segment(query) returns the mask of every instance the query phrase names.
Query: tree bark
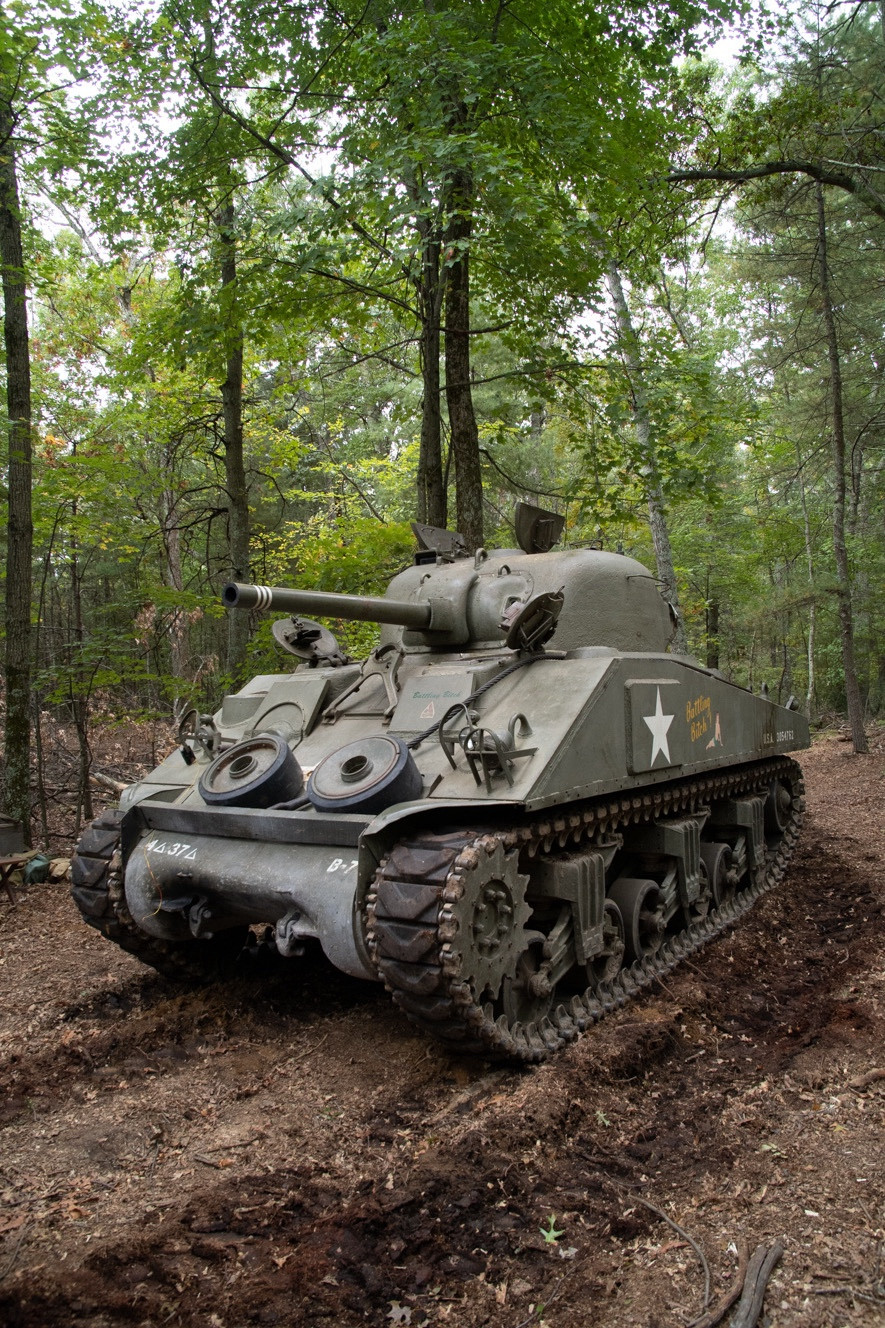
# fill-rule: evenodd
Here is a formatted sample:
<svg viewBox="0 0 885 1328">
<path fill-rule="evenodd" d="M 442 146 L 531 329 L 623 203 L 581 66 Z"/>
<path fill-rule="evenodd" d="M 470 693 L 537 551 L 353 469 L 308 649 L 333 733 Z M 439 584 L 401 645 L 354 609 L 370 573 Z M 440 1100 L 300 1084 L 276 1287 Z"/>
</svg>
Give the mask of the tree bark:
<svg viewBox="0 0 885 1328">
<path fill-rule="evenodd" d="M 866 753 L 868 749 L 864 726 L 863 706 L 856 670 L 850 569 L 845 536 L 846 496 L 846 454 L 841 366 L 828 260 L 826 218 L 822 185 L 818 182 L 816 189 L 819 282 L 830 377 L 830 428 L 832 449 L 834 493 L 833 508 L 833 542 L 836 570 L 839 621 L 848 716 L 855 753 Z"/>
<path fill-rule="evenodd" d="M 8 447 L 8 538 L 5 601 L 6 626 L 5 653 L 6 720 L 4 752 L 3 803 L 5 811 L 23 825 L 26 844 L 30 844 L 30 741 L 32 541 L 32 439 L 29 341 L 20 208 L 13 136 L 15 121 L 11 104 L 0 99 L 0 259 L 4 306 L 4 333 L 6 356 L 6 440 Z"/>
<path fill-rule="evenodd" d="M 469 257 L 472 227 L 473 179 L 469 169 L 459 168 L 452 172 L 448 192 L 450 222 L 446 229 L 445 343 L 446 395 L 455 472 L 456 498 L 456 524 L 469 549 L 474 550 L 483 544 L 483 500 L 477 424 L 472 401 L 470 347 Z"/>
<path fill-rule="evenodd" d="M 634 429 L 644 471 L 644 481 L 658 577 L 662 585 L 664 596 L 676 615 L 676 626 L 672 643 L 673 653 L 688 655 L 687 638 L 679 610 L 679 599 L 662 489 L 657 462 L 639 347 L 617 265 L 612 258 L 607 258 L 606 280 L 615 308 L 621 345 L 632 397 Z"/>
<path fill-rule="evenodd" d="M 78 801 L 75 834 L 78 835 L 83 821 L 90 823 L 94 816 L 90 780 L 92 754 L 89 739 L 89 697 L 90 687 L 89 672 L 84 659 L 84 647 L 85 637 L 82 608 L 82 577 L 77 539 L 72 537 L 69 568 L 71 580 L 71 627 L 70 696 L 71 710 L 77 737 L 79 758 L 78 769 Z M 77 518 L 77 501 L 72 505 L 72 518 Z"/>
<path fill-rule="evenodd" d="M 719 670 L 720 664 L 720 608 L 718 599 L 714 596 L 708 598 L 705 613 L 706 663 L 707 668 Z"/>
<path fill-rule="evenodd" d="M 250 520 L 243 436 L 243 373 L 244 339 L 237 301 L 237 263 L 234 204 L 231 200 L 219 210 L 216 218 L 221 244 L 221 273 L 222 317 L 226 375 L 221 387 L 223 407 L 223 432 L 226 490 L 228 502 L 228 566 L 230 579 L 239 582 L 250 582 Z M 228 613 L 228 632 L 227 672 L 237 680 L 244 666 L 250 626 L 248 614 Z"/>
<path fill-rule="evenodd" d="M 162 530 L 165 554 L 165 572 L 168 585 L 177 592 L 183 592 L 184 583 L 181 556 L 181 539 L 175 494 L 171 489 L 166 489 L 161 496 Z M 177 719 L 182 702 L 181 693 L 186 690 L 190 679 L 190 635 L 187 615 L 182 608 L 176 606 L 173 610 L 169 628 L 170 666 L 173 677 L 181 682 L 182 686 L 178 690 L 173 702 L 173 710 Z M 172 460 L 167 456 L 167 465 Z"/>
<path fill-rule="evenodd" d="M 418 227 L 422 248 L 421 270 L 418 293 L 421 322 L 420 352 L 423 392 L 420 443 L 417 483 L 417 504 L 418 520 L 445 529 L 447 517 L 446 485 L 444 481 L 441 438 L 441 393 L 440 370 L 441 334 L 440 325 L 444 285 L 440 274 L 441 244 L 430 218 L 419 216 Z"/>
<path fill-rule="evenodd" d="M 816 609 L 817 605 L 814 581 L 814 548 L 804 478 L 802 472 L 802 460 L 797 448 L 797 466 L 800 500 L 803 517 L 803 530 L 810 597 L 806 653 L 807 663 L 806 714 L 811 715 L 813 711 L 815 692 Z"/>
</svg>

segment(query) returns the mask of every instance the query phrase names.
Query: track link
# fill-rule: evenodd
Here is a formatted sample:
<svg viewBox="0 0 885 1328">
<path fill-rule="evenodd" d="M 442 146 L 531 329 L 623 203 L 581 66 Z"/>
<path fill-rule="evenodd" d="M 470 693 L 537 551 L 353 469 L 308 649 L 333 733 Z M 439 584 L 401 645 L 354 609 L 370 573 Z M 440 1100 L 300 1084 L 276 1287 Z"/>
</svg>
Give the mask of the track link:
<svg viewBox="0 0 885 1328">
<path fill-rule="evenodd" d="M 775 759 L 618 798 L 577 805 L 550 817 L 537 817 L 503 829 L 474 827 L 443 834 L 426 833 L 395 845 L 379 868 L 366 900 L 366 936 L 374 964 L 397 1005 L 415 1022 L 436 1037 L 463 1050 L 536 1063 L 573 1040 L 590 1025 L 621 1006 L 734 923 L 765 893 L 781 881 L 798 834 L 804 803 L 802 773 L 797 763 L 788 758 Z M 774 779 L 786 779 L 792 791 L 791 809 L 781 836 L 761 869 L 734 896 L 684 930 L 668 937 L 658 951 L 620 970 L 613 982 L 561 1000 L 542 1018 L 523 1025 L 496 1014 L 490 1003 L 482 1004 L 467 971 L 469 956 L 461 938 L 457 910 L 470 874 L 485 855 L 501 848 L 529 856 L 591 848 L 615 832 L 629 840 L 630 827 L 658 818 L 690 813 L 722 799 L 765 795 Z"/>
</svg>

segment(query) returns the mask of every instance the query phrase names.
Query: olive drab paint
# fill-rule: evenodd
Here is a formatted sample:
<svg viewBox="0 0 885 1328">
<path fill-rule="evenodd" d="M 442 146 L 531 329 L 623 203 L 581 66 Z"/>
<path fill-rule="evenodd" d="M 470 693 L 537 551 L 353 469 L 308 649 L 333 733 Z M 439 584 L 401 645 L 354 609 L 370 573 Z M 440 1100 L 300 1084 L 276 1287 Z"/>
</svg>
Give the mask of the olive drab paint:
<svg viewBox="0 0 885 1328">
<path fill-rule="evenodd" d="M 333 964 L 354 976 L 385 981 L 399 1004 L 430 1031 L 475 1048 L 536 1060 L 588 1022 L 581 1012 L 654 968 L 671 946 L 691 944 L 781 871 L 801 810 L 801 776 L 786 754 L 809 744 L 807 720 L 793 707 L 752 695 L 690 657 L 671 654 L 672 615 L 648 569 L 627 556 L 593 549 L 550 550 L 551 516 L 528 507 L 517 517 L 522 548 L 464 553 L 457 536 L 420 527 L 416 560 L 377 598 L 242 585 L 226 586 L 223 600 L 232 611 L 267 608 L 285 615 L 273 628 L 293 667 L 254 678 L 210 715 L 185 716 L 177 749 L 121 798 L 120 810 L 88 830 L 75 856 L 73 895 L 87 920 L 158 968 L 181 956 L 217 954 L 224 939 L 262 934 L 286 957 L 318 943 Z M 330 630 L 306 614 L 381 622 L 380 643 L 363 662 L 346 658 Z"/>
</svg>

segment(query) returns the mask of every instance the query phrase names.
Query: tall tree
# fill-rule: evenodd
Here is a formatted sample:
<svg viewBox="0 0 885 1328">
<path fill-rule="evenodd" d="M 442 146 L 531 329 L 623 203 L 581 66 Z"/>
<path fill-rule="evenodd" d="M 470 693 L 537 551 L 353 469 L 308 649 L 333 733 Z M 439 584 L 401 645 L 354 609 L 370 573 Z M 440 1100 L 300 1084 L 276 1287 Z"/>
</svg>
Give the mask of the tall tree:
<svg viewBox="0 0 885 1328">
<path fill-rule="evenodd" d="M 529 311 L 568 318 L 601 274 L 578 242 L 576 196 L 593 197 L 610 217 L 613 192 L 635 190 L 661 136 L 662 119 L 653 94 L 672 80 L 672 56 L 702 19 L 728 6 L 677 1 L 654 13 L 630 0 L 603 15 L 590 4 L 508 6 L 495 0 L 435 6 L 420 0 L 392 7 L 384 0 L 342 7 L 315 10 L 307 32 L 301 10 L 261 11 L 262 25 L 235 4 L 215 13 L 211 23 L 226 35 L 214 43 L 225 59 L 209 59 L 199 38 L 205 15 L 178 5 L 174 14 L 192 72 L 216 107 L 253 137 L 259 161 L 280 160 L 302 175 L 326 203 L 342 246 L 342 257 L 319 263 L 315 251 L 304 262 L 360 295 L 371 289 L 419 319 L 425 387 L 419 468 L 422 507 L 442 513 L 438 346 L 444 346 L 447 402 L 459 524 L 471 546 L 483 538 L 477 425 L 472 402 L 471 350 L 480 332 L 470 307 L 494 311 L 493 325 L 530 326 Z M 318 181 L 309 168 L 319 140 L 336 159 L 337 179 Z"/>
<path fill-rule="evenodd" d="M 687 638 L 680 610 L 679 595 L 656 448 L 654 440 L 639 342 L 634 328 L 617 263 L 611 256 L 607 260 L 606 279 L 615 310 L 621 351 L 624 359 L 632 401 L 634 427 L 647 501 L 650 525 L 658 575 L 665 598 L 673 610 L 674 627 L 673 648 L 677 654 L 688 654 Z"/>
<path fill-rule="evenodd" d="M 4 307 L 4 337 L 6 356 L 6 401 L 7 515 L 8 533 L 5 596 L 6 635 L 5 648 L 6 721 L 4 751 L 4 804 L 6 811 L 23 824 L 30 843 L 30 708 L 31 650 L 30 633 L 33 524 L 31 503 L 32 469 L 32 412 L 26 278 L 22 239 L 22 209 L 18 185 L 16 131 L 19 115 L 15 102 L 28 52 L 0 47 L 0 259 Z"/>
<path fill-rule="evenodd" d="M 244 455 L 243 418 L 243 372 L 244 338 L 239 308 L 234 200 L 229 197 L 217 212 L 215 219 L 219 234 L 224 379 L 221 385 L 223 409 L 223 440 L 228 512 L 227 521 L 231 579 L 238 582 L 250 582 L 250 521 L 248 487 Z M 244 614 L 230 614 L 227 667 L 231 676 L 238 677 L 244 663 L 249 633 L 248 617 Z"/>
<path fill-rule="evenodd" d="M 830 428 L 834 485 L 833 520 L 833 543 L 837 578 L 840 628 L 848 714 L 855 751 L 862 754 L 868 751 L 855 657 L 850 568 L 846 542 L 846 450 L 842 371 L 833 301 L 828 253 L 828 239 L 823 187 L 819 179 L 814 186 L 817 222 L 818 276 L 822 318 L 826 341 L 829 379 Z"/>
</svg>

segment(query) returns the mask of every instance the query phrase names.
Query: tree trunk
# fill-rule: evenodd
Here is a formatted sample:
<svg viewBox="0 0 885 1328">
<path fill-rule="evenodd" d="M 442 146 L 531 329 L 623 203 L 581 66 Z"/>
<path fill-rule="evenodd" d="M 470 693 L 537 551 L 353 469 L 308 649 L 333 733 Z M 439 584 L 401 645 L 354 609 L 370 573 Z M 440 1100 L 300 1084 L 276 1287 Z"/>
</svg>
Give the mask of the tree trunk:
<svg viewBox="0 0 885 1328">
<path fill-rule="evenodd" d="M 221 386 L 223 407 L 225 472 L 228 503 L 228 551 L 230 580 L 250 582 L 250 520 L 243 440 L 243 330 L 238 308 L 235 221 L 234 205 L 231 200 L 220 209 L 216 219 L 221 241 L 222 320 L 227 375 Z M 237 680 L 244 666 L 250 626 L 248 614 L 230 612 L 228 616 L 228 635 L 227 672 Z"/>
<path fill-rule="evenodd" d="M 807 640 L 807 664 L 806 713 L 811 716 L 814 704 L 815 690 L 816 609 L 816 595 L 814 581 L 814 548 L 808 508 L 804 478 L 802 472 L 802 460 L 797 447 L 797 468 L 801 506 L 803 517 L 803 528 L 809 589 L 811 597 L 809 608 Z"/>
<path fill-rule="evenodd" d="M 71 626 L 70 696 L 71 708 L 78 745 L 78 802 L 75 835 L 79 834 L 82 821 L 91 822 L 94 814 L 90 781 L 92 755 L 89 740 L 89 705 L 90 679 L 84 656 L 84 631 L 82 611 L 82 575 L 79 562 L 77 541 L 73 537 L 71 544 L 70 568 L 72 621 Z M 72 507 L 72 517 L 76 520 L 77 506 L 76 500 Z"/>
<path fill-rule="evenodd" d="M 707 601 L 705 615 L 706 663 L 707 668 L 719 670 L 720 665 L 720 623 L 720 608 L 718 598 L 710 597 Z"/>
<path fill-rule="evenodd" d="M 828 260 L 826 220 L 822 185 L 818 182 L 815 187 L 817 207 L 819 280 L 830 375 L 831 438 L 832 446 L 834 491 L 833 514 L 833 542 L 835 559 L 840 630 L 848 717 L 855 753 L 866 753 L 868 749 L 864 726 L 864 717 L 855 661 L 850 569 L 845 539 L 846 485 L 845 467 L 846 457 L 841 368 L 835 317 L 832 301 Z"/>
<path fill-rule="evenodd" d="M 181 693 L 186 690 L 190 680 L 190 636 L 187 616 L 183 608 L 177 607 L 173 609 L 169 628 L 170 666 L 173 677 L 181 683 L 173 702 L 173 712 L 178 719 L 182 700 Z M 181 534 L 179 526 L 175 496 L 173 490 L 165 490 L 161 497 L 162 525 L 166 567 L 166 580 L 170 587 L 180 593 L 184 585 L 181 560 Z"/>
<path fill-rule="evenodd" d="M 6 354 L 8 473 L 8 539 L 5 604 L 6 625 L 5 656 L 6 718 L 4 754 L 3 804 L 6 812 L 23 825 L 26 844 L 30 844 L 30 772 L 31 634 L 30 623 L 32 576 L 32 442 L 29 343 L 19 195 L 13 144 L 14 118 L 9 101 L 0 101 L 0 258 L 4 305 L 4 333 Z"/>
<path fill-rule="evenodd" d="M 441 331 L 440 325 L 443 291 L 440 270 L 441 246 L 431 218 L 419 216 L 418 227 L 422 248 L 422 262 L 417 294 L 421 318 L 420 357 L 423 387 L 420 445 L 417 481 L 417 520 L 445 529 L 447 518 L 446 486 L 444 481 L 441 439 L 441 394 L 440 371 Z"/>
<path fill-rule="evenodd" d="M 449 222 L 446 230 L 445 343 L 446 393 L 456 485 L 456 525 L 470 550 L 475 550 L 483 544 L 483 501 L 477 425 L 472 400 L 470 354 L 469 254 L 472 226 L 473 180 L 469 169 L 454 170 L 448 188 Z"/>
<path fill-rule="evenodd" d="M 679 610 L 679 599 L 662 488 L 660 480 L 645 387 L 644 374 L 637 339 L 617 266 L 613 259 L 608 258 L 606 269 L 607 284 L 615 307 L 621 345 L 632 397 L 634 429 L 644 471 L 644 481 L 658 577 L 662 585 L 664 596 L 671 606 L 676 617 L 676 626 L 672 643 L 672 652 L 683 655 L 688 654 L 687 638 Z"/>
<path fill-rule="evenodd" d="M 49 841 L 48 812 L 48 802 L 45 781 L 45 766 L 42 739 L 40 703 L 39 698 L 35 693 L 33 700 L 33 728 L 36 763 L 36 788 L 40 827 L 40 843 L 46 845 Z"/>
</svg>

